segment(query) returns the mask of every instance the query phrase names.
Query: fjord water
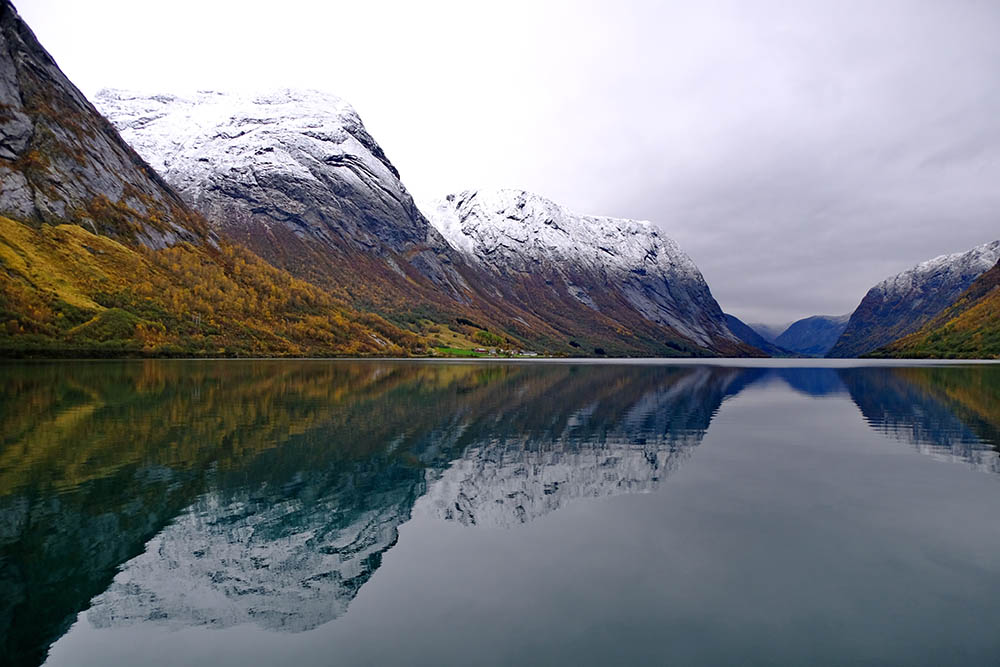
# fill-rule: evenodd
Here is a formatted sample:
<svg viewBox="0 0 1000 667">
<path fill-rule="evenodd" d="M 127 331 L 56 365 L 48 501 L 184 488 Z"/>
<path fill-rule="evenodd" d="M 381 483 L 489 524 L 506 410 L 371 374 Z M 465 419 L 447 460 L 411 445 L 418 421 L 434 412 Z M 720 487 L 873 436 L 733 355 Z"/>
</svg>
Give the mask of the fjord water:
<svg viewBox="0 0 1000 667">
<path fill-rule="evenodd" d="M 1000 461 L 1000 365 L 771 367 L 657 363 L 520 363 L 344 361 L 138 361 L 3 365 L 0 413 L 0 663 L 13 665 L 760 664 L 1000 664 Z"/>
</svg>

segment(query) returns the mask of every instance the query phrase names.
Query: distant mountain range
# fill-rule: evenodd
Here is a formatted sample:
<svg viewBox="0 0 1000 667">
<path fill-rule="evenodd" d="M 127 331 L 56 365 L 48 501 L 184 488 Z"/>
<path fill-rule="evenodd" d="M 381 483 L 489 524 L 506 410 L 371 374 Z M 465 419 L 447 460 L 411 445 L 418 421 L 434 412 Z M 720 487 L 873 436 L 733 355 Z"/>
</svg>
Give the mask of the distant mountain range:
<svg viewBox="0 0 1000 667">
<path fill-rule="evenodd" d="M 730 330 L 745 343 L 761 350 L 772 357 L 781 357 L 796 356 L 793 352 L 774 344 L 774 340 L 781 332 L 772 336 L 773 330 L 758 324 L 748 325 L 735 316 L 727 313 L 724 317 Z"/>
<path fill-rule="evenodd" d="M 819 315 L 805 318 L 792 323 L 775 340 L 775 344 L 802 356 L 813 357 L 824 357 L 837 341 L 846 327 L 849 319 L 850 315 L 834 316 Z"/>
<path fill-rule="evenodd" d="M 849 315 L 837 316 L 814 316 L 801 319 L 785 327 L 776 327 L 760 324 L 747 325 L 734 316 L 726 314 L 727 321 L 731 330 L 743 341 L 775 357 L 823 357 L 837 340 L 846 326 Z"/>
<path fill-rule="evenodd" d="M 851 315 L 807 317 L 783 328 L 759 324 L 745 325 L 733 316 L 728 316 L 730 329 L 744 341 L 774 356 L 781 356 L 781 349 L 791 356 L 832 357 L 855 357 L 859 356 L 945 358 L 1000 358 L 1000 241 L 992 241 L 965 252 L 939 256 L 883 281 L 870 289 L 856 310 Z"/>
<path fill-rule="evenodd" d="M 777 337 L 787 329 L 788 325 L 770 325 L 763 323 L 751 323 L 747 325 L 752 328 L 755 332 L 767 341 L 773 344 Z"/>
</svg>

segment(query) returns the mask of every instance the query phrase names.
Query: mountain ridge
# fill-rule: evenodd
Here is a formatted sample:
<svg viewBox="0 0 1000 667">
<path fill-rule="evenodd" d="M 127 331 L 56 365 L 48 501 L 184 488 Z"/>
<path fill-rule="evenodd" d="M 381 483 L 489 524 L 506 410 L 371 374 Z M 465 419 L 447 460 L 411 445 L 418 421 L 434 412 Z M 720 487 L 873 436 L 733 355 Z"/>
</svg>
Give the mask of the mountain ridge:
<svg viewBox="0 0 1000 667">
<path fill-rule="evenodd" d="M 426 349 L 425 338 L 392 325 L 376 315 L 354 311 L 334 295 L 281 271 L 247 250 L 215 237 L 208 225 L 120 136 L 116 130 L 66 77 L 8 0 L 0 0 L 0 356 L 254 356 L 406 355 Z"/>
</svg>

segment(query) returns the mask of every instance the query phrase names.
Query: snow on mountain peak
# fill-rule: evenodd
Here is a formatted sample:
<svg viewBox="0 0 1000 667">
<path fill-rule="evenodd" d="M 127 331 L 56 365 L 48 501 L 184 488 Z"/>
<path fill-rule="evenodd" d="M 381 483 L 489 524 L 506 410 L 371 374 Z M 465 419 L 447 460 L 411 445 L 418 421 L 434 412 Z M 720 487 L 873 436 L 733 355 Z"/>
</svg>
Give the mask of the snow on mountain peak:
<svg viewBox="0 0 1000 667">
<path fill-rule="evenodd" d="M 668 237 L 647 221 L 575 214 L 543 197 L 516 189 L 462 191 L 439 200 L 423 208 L 434 227 L 457 249 L 464 253 L 472 262 L 505 276 L 549 274 L 560 277 L 567 293 L 578 301 L 598 311 L 601 299 L 616 292 L 647 320 L 670 327 L 699 344 L 709 346 L 720 340 L 737 341 L 724 322 L 723 315 L 695 263 Z"/>
<path fill-rule="evenodd" d="M 671 274 L 701 280 L 701 275 L 694 263 L 670 238 L 663 235 L 648 221 L 573 214 L 563 207 L 541 196 L 516 189 L 466 191 L 450 195 L 433 203 L 428 211 L 431 222 L 451 244 L 475 260 L 501 255 L 513 265 L 525 268 L 535 263 L 571 261 L 579 265 L 598 270 L 627 271 L 654 266 Z"/>
<path fill-rule="evenodd" d="M 170 181 L 181 189 L 210 172 L 239 169 L 250 159 L 264 166 L 293 170 L 306 179 L 313 178 L 312 173 L 292 154 L 309 142 L 327 152 L 351 153 L 366 157 L 371 167 L 398 175 L 364 129 L 357 112 L 341 98 L 321 92 L 285 89 L 252 94 L 233 94 L 216 91 L 200 91 L 191 95 L 147 94 L 105 88 L 95 97 L 95 104 L 114 123 L 125 140 Z M 297 136 L 296 146 L 280 139 Z"/>
<path fill-rule="evenodd" d="M 233 230 L 239 238 L 264 238 L 275 225 L 283 226 L 297 236 L 331 246 L 346 243 L 362 249 L 409 251 L 416 245 L 443 246 L 443 241 L 417 210 L 398 173 L 374 139 L 368 134 L 355 110 L 340 97 L 317 91 L 284 89 L 253 94 L 233 94 L 206 90 L 188 95 L 150 94 L 104 89 L 95 97 L 95 104 L 117 128 L 125 140 L 194 206 L 218 227 Z M 435 274 L 438 284 L 448 280 Z"/>
<path fill-rule="evenodd" d="M 912 268 L 879 283 L 874 289 L 885 295 L 903 295 L 911 291 L 917 285 L 936 277 L 945 282 L 957 281 L 967 283 L 995 265 L 1000 261 L 1000 240 L 978 245 L 969 251 L 942 255 L 920 263 Z"/>
<path fill-rule="evenodd" d="M 852 315 L 846 329 L 828 355 L 839 357 L 860 356 L 918 330 L 940 312 L 950 305 L 981 275 L 1000 261 L 1000 240 L 978 246 L 966 252 L 939 256 L 919 264 L 872 287 Z"/>
</svg>

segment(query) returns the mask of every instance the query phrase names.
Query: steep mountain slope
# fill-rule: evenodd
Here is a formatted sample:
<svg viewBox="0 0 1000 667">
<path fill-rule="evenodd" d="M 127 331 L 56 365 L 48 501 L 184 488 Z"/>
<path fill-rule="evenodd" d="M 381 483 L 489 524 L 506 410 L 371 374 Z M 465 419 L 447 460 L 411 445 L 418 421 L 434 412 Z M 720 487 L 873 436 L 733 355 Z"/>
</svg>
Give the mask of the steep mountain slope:
<svg viewBox="0 0 1000 667">
<path fill-rule="evenodd" d="M 1000 260 L 1000 240 L 978 246 L 967 252 L 941 256 L 922 263 L 913 268 L 886 280 L 871 289 L 854 312 L 846 329 L 829 353 L 829 357 L 850 357 L 863 355 L 916 331 L 955 301 L 980 276 Z"/>
<path fill-rule="evenodd" d="M 674 346 L 690 340 L 703 349 L 722 354 L 744 354 L 753 352 L 728 329 L 722 312 L 695 264 L 672 240 L 660 234 L 652 224 L 642 221 L 576 215 L 540 196 L 518 190 L 468 191 L 451 195 L 434 203 L 429 212 L 433 225 L 474 264 L 499 278 L 500 298 L 518 301 L 528 307 L 542 303 L 546 312 L 556 313 L 589 310 L 594 316 L 605 315 L 629 328 L 653 323 L 675 336 Z"/>
<path fill-rule="evenodd" d="M 991 269 L 980 276 L 956 301 L 918 331 L 873 352 L 872 356 L 954 358 L 1000 358 L 1000 262 Z"/>
<path fill-rule="evenodd" d="M 825 356 L 837 341 L 847 326 L 850 315 L 840 316 L 814 316 L 802 319 L 793 323 L 774 340 L 776 344 L 799 355 L 820 357 Z"/>
<path fill-rule="evenodd" d="M 206 237 L 205 225 L 188 211 L 177 195 L 151 170 L 65 76 L 7 0 L 0 1 L 0 215 L 30 223 L 78 224 L 98 233 L 159 248 L 182 240 L 196 242 Z"/>
<path fill-rule="evenodd" d="M 107 354 L 269 355 L 402 354 L 425 347 L 421 339 L 372 315 L 353 312 L 333 296 L 272 267 L 248 251 L 217 242 L 203 221 L 128 145 L 61 72 L 7 0 L 0 0 L 0 355 Z"/>
<path fill-rule="evenodd" d="M 752 327 L 744 323 L 740 319 L 733 315 L 726 313 L 724 315 L 727 325 L 732 332 L 745 343 L 754 347 L 773 357 L 790 356 L 792 353 L 774 344 L 770 341 L 766 339 Z"/>
</svg>

